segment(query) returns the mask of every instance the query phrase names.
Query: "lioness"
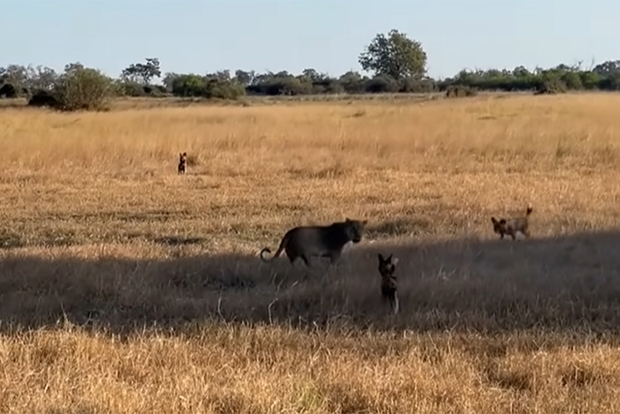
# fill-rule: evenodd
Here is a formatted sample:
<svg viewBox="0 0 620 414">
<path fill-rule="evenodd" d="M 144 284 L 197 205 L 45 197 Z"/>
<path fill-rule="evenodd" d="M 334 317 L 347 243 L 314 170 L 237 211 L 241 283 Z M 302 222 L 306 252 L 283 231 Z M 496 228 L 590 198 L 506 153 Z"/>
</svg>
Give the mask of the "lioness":
<svg viewBox="0 0 620 414">
<path fill-rule="evenodd" d="M 511 218 L 508 219 L 502 218 L 498 220 L 494 217 L 491 217 L 494 232 L 500 235 L 500 239 L 503 239 L 505 234 L 511 236 L 514 241 L 518 231 L 528 238 L 530 237 L 529 224 L 529 216 L 533 210 L 531 206 L 528 205 L 525 216 L 521 217 Z"/>
<path fill-rule="evenodd" d="M 264 253 L 271 253 L 270 249 L 266 247 L 260 251 L 260 257 L 263 262 L 269 262 L 280 255 L 284 249 L 292 265 L 297 258 L 302 258 L 306 266 L 310 266 L 309 261 L 312 256 L 321 257 L 329 257 L 332 265 L 335 264 L 340 257 L 344 246 L 349 242 L 358 243 L 361 241 L 364 228 L 367 223 L 367 219 L 363 221 L 346 218 L 344 222 L 335 222 L 328 226 L 304 226 L 296 227 L 288 231 L 284 236 L 277 250 L 271 259 L 264 258 Z"/>
</svg>

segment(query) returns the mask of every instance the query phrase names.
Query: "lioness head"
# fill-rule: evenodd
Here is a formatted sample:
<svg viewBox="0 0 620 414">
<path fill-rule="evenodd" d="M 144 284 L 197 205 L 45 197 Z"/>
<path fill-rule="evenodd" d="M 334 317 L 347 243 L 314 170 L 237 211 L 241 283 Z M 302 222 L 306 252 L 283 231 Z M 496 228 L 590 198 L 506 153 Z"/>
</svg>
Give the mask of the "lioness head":
<svg viewBox="0 0 620 414">
<path fill-rule="evenodd" d="M 361 220 L 354 220 L 346 218 L 345 222 L 346 226 L 346 231 L 349 238 L 353 243 L 358 243 L 361 241 L 364 229 L 367 223 L 367 220 L 359 221 Z"/>
</svg>

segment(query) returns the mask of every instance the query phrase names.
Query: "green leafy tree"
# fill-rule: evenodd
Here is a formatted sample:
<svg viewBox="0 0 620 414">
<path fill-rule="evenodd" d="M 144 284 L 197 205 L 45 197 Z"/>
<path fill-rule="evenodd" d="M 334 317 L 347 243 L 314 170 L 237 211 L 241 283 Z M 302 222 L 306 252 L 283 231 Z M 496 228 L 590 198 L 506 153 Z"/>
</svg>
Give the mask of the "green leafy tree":
<svg viewBox="0 0 620 414">
<path fill-rule="evenodd" d="M 245 87 L 251 84 L 256 76 L 255 71 L 251 71 L 237 70 L 235 73 L 235 77 L 237 81 L 238 82 Z"/>
<path fill-rule="evenodd" d="M 620 71 L 620 61 L 607 61 L 597 65 L 593 68 L 593 72 L 594 72 L 602 76 L 609 76 L 614 74 Z"/>
<path fill-rule="evenodd" d="M 74 63 L 65 66 L 65 71 L 59 78 L 55 84 L 51 95 L 57 100 L 59 109 L 69 111 L 82 110 L 99 111 L 108 109 L 111 99 L 116 95 L 116 91 L 113 80 L 102 73 L 98 70 L 84 67 L 81 63 Z"/>
<path fill-rule="evenodd" d="M 407 78 L 422 79 L 426 73 L 427 56 L 420 42 L 408 38 L 405 34 L 394 29 L 389 32 L 387 36 L 379 33 L 359 56 L 359 63 L 364 71 L 372 71 L 376 75 L 388 76 L 396 80 Z"/>
<path fill-rule="evenodd" d="M 31 90 L 45 90 L 50 91 L 58 79 L 58 74 L 51 68 L 40 65 L 35 67 L 29 65 L 26 69 L 27 78 L 26 83 L 26 87 Z"/>
<path fill-rule="evenodd" d="M 160 61 L 156 58 L 146 58 L 146 63 L 131 64 L 131 65 L 122 71 L 121 76 L 124 81 L 140 83 L 143 85 L 148 85 L 153 78 L 158 78 L 161 76 Z"/>
</svg>

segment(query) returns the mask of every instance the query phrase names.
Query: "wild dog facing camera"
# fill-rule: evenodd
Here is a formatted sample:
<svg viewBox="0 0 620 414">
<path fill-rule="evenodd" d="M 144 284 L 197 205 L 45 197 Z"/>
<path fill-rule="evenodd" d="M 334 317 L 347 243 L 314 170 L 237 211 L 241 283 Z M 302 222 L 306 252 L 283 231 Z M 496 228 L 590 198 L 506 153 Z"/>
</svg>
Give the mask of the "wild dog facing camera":
<svg viewBox="0 0 620 414">
<path fill-rule="evenodd" d="M 400 260 L 391 254 L 386 259 L 380 252 L 378 255 L 379 264 L 378 269 L 381 276 L 381 293 L 383 298 L 389 300 L 391 308 L 394 314 L 397 314 L 399 310 L 399 302 L 397 292 L 397 279 L 395 275 L 396 266 Z"/>
<path fill-rule="evenodd" d="M 187 153 L 185 152 L 183 153 L 179 153 L 179 159 L 178 170 L 178 174 L 185 174 L 186 170 L 187 160 Z"/>
</svg>

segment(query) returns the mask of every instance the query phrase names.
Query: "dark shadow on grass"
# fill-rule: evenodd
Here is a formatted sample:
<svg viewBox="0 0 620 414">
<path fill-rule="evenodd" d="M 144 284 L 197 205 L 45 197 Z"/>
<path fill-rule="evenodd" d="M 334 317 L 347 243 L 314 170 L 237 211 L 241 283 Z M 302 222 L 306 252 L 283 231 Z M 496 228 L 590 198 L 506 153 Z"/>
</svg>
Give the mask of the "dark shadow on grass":
<svg viewBox="0 0 620 414">
<path fill-rule="evenodd" d="M 9 250 L 0 264 L 0 330 L 13 330 L 16 325 L 28 328 L 50 326 L 62 321 L 115 332 L 129 332 L 153 325 L 175 329 L 206 320 L 251 323 L 271 323 L 300 327 L 332 325 L 342 323 L 359 328 L 400 330 L 407 329 L 425 332 L 474 330 L 487 333 L 503 333 L 534 329 L 559 333 L 572 332 L 617 333 L 620 322 L 620 232 L 609 232 L 520 241 L 467 239 L 430 244 L 413 240 L 408 244 L 361 243 L 346 253 L 338 267 L 326 274 L 319 268 L 309 272 L 300 263 L 292 268 L 284 256 L 270 264 L 261 263 L 257 256 L 227 255 L 199 256 L 151 260 L 104 257 L 88 260 L 58 254 L 52 259 L 24 255 L 18 251 Z M 377 263 L 377 252 L 399 256 L 398 278 L 401 313 L 395 317 L 389 316 L 389 307 L 381 301 Z"/>
</svg>

